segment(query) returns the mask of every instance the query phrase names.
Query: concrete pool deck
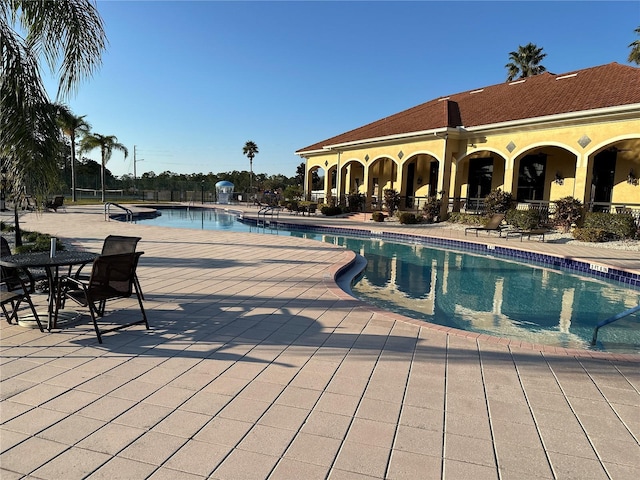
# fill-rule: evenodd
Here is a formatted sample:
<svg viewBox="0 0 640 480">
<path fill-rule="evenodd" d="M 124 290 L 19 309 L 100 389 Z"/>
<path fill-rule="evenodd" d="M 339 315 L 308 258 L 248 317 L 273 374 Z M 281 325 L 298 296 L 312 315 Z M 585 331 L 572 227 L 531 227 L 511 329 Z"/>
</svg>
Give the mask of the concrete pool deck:
<svg viewBox="0 0 640 480">
<path fill-rule="evenodd" d="M 640 477 L 640 356 L 604 354 L 536 347 L 414 322 L 364 305 L 338 290 L 332 277 L 353 255 L 342 248 L 292 237 L 195 230 L 183 230 L 104 221 L 102 208 L 67 207 L 66 212 L 23 215 L 21 227 L 55 235 L 74 247 L 98 252 L 106 234 L 142 236 L 138 249 L 144 251 L 138 271 L 152 330 L 136 327 L 105 335 L 99 345 L 86 316 L 80 323 L 47 333 L 1 323 L 0 466 L 2 479 L 144 478 L 159 479 L 455 479 L 588 478 L 634 479 Z M 477 240 L 592 260 L 640 272 L 640 256 L 634 252 L 498 238 L 482 235 Z M 140 313 L 132 301 L 112 303 L 107 320 L 129 319 Z M 292 221 L 357 225 L 359 220 L 292 217 Z M 437 234 L 465 237 L 462 232 L 441 227 Z M 407 228 L 376 224 L 376 228 Z"/>
</svg>

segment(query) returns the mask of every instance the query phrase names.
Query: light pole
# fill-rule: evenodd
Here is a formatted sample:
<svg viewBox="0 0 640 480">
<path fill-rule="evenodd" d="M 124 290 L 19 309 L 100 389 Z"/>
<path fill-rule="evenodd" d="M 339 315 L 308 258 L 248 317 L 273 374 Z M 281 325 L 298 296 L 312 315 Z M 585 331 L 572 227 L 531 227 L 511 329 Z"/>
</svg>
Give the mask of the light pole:
<svg viewBox="0 0 640 480">
<path fill-rule="evenodd" d="M 201 185 L 201 203 L 204 204 L 204 184 L 205 184 L 204 180 L 202 180 Z"/>
</svg>

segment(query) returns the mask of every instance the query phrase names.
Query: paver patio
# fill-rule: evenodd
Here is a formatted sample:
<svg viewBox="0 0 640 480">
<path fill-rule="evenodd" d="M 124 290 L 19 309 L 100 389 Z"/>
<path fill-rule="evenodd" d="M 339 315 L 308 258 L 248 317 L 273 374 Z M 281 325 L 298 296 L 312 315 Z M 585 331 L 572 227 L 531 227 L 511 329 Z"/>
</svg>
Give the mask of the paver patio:
<svg viewBox="0 0 640 480">
<path fill-rule="evenodd" d="M 101 210 L 68 206 L 66 212 L 22 216 L 21 227 L 53 234 L 74 247 L 99 252 L 106 234 L 141 235 L 139 275 L 152 330 L 136 327 L 105 335 L 99 345 L 88 320 L 47 333 L 3 323 L 0 329 L 1 366 L 0 403 L 0 466 L 2 479 L 22 478 L 45 479 L 296 479 L 520 479 L 525 478 L 640 479 L 640 355 L 591 355 L 587 352 L 526 346 L 428 325 L 370 307 L 344 294 L 332 280 L 336 271 L 351 260 L 353 253 L 332 245 L 285 236 L 174 229 L 104 221 Z M 638 254 L 513 240 L 508 245 L 596 259 L 640 272 Z M 140 314 L 134 302 L 126 300 L 111 304 L 109 318 L 122 320 Z M 460 234 L 440 229 L 441 236 Z M 506 242 L 496 237 L 480 241 Z"/>
</svg>

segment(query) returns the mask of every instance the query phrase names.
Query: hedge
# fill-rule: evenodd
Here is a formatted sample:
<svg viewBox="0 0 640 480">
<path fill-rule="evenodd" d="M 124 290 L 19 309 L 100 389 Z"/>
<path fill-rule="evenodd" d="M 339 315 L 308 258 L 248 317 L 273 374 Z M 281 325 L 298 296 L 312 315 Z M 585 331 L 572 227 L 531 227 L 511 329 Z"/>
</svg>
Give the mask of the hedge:
<svg viewBox="0 0 640 480">
<path fill-rule="evenodd" d="M 399 216 L 399 222 L 402 224 L 414 224 L 418 223 L 418 220 L 415 214 L 408 212 L 401 212 Z"/>
<path fill-rule="evenodd" d="M 596 228 L 576 228 L 573 232 L 573 237 L 577 240 L 587 242 L 606 242 L 609 238 L 609 234 L 605 230 Z"/>
<path fill-rule="evenodd" d="M 625 238 L 630 239 L 635 238 L 637 231 L 637 227 L 634 219 L 631 214 L 616 214 L 597 212 L 588 212 L 585 216 L 583 227 L 591 229 L 599 229 L 605 231 L 609 237 L 623 239 Z"/>
<path fill-rule="evenodd" d="M 540 216 L 538 211 L 534 210 L 520 210 L 512 209 L 507 211 L 505 219 L 508 224 L 523 230 L 530 230 L 539 226 L 539 222 Z"/>
</svg>

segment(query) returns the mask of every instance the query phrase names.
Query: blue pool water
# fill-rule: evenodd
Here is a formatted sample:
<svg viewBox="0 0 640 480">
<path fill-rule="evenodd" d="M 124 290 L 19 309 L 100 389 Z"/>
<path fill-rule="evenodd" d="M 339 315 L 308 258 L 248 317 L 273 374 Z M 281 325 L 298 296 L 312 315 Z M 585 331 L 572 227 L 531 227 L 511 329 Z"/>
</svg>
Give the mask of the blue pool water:
<svg viewBox="0 0 640 480">
<path fill-rule="evenodd" d="M 600 321 L 640 303 L 640 291 L 625 288 L 618 283 L 550 268 L 492 256 L 423 245 L 304 231 L 274 230 L 241 223 L 234 215 L 212 209 L 163 209 L 160 216 L 138 222 L 170 227 L 224 230 L 242 232 L 258 232 L 307 238 L 343 246 L 364 256 L 367 260 L 367 266 L 352 287 L 354 295 L 366 302 L 411 318 L 470 331 L 555 346 L 633 353 L 640 353 L 639 313 L 602 328 L 598 334 L 598 344 L 593 348 L 590 343 L 594 327 Z"/>
</svg>

